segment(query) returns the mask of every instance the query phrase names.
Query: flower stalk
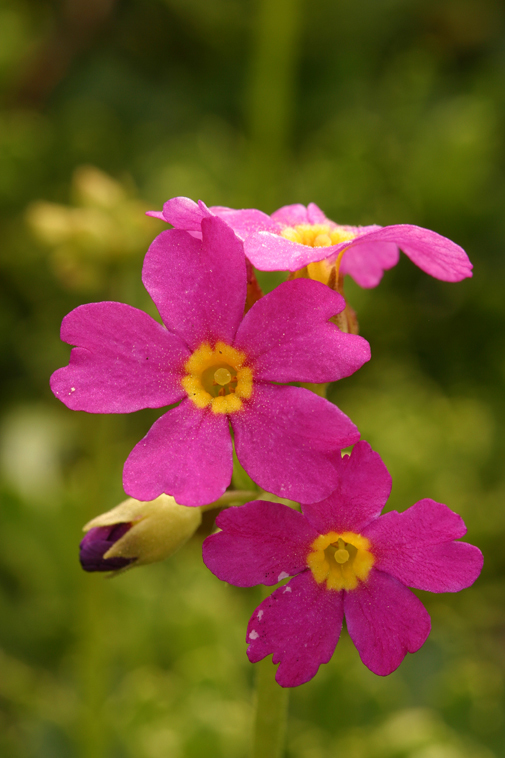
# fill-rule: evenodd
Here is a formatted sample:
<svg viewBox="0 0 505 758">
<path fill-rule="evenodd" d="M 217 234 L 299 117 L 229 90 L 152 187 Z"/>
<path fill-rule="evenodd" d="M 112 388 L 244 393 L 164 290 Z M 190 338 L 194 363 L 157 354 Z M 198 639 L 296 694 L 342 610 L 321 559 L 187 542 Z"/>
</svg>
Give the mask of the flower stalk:
<svg viewBox="0 0 505 758">
<path fill-rule="evenodd" d="M 254 718 L 252 744 L 252 758 L 281 758 L 284 752 L 287 723 L 289 688 L 280 687 L 275 680 L 275 667 L 272 662 L 272 657 L 268 656 L 256 664 L 256 679 L 255 714 Z M 265 599 L 269 593 L 269 588 L 264 587 L 262 595 Z"/>
</svg>

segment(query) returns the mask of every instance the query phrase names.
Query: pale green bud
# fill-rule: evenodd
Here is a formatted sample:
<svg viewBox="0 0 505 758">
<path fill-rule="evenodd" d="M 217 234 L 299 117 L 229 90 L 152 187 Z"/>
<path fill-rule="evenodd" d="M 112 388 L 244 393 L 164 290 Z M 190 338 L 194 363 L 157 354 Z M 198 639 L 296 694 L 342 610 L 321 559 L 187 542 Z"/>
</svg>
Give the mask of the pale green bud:
<svg viewBox="0 0 505 758">
<path fill-rule="evenodd" d="M 114 570 L 121 562 L 132 561 L 127 567 L 138 566 L 163 560 L 174 553 L 194 534 L 201 522 L 201 508 L 181 506 L 170 496 L 163 494 L 154 500 L 145 502 L 129 498 L 114 508 L 90 521 L 84 526 L 84 531 L 88 533 L 81 544 L 81 563 L 86 571 L 101 571 Z M 102 558 L 94 568 L 96 560 L 87 557 L 88 551 L 98 539 L 102 539 L 104 528 L 120 526 L 124 526 L 128 529 L 102 554 Z"/>
</svg>

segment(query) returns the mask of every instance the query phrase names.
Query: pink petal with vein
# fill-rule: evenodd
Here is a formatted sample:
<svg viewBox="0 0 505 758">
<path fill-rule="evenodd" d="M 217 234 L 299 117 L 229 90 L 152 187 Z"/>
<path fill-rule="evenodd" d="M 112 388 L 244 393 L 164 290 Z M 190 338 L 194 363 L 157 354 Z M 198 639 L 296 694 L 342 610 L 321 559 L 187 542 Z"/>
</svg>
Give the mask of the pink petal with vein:
<svg viewBox="0 0 505 758">
<path fill-rule="evenodd" d="M 216 525 L 221 531 L 207 538 L 203 544 L 203 559 L 205 564 L 219 579 L 241 587 L 261 584 L 270 585 L 277 584 L 281 579 L 298 573 L 306 569 L 306 560 L 311 545 L 318 535 L 301 513 L 277 502 L 254 501 L 237 508 L 231 508 L 218 515 Z"/>
<path fill-rule="evenodd" d="M 323 534 L 329 531 L 347 531 L 360 532 L 368 524 L 379 516 L 391 492 L 392 481 L 391 477 L 378 453 L 374 452 L 366 441 L 358 441 L 350 456 L 337 457 L 335 464 L 338 475 L 338 480 L 334 490 L 325 500 L 302 506 L 303 512 L 314 528 Z"/>
<path fill-rule="evenodd" d="M 479 576 L 483 563 L 483 558 L 479 548 L 466 543 L 453 541 L 466 533 L 466 528 L 462 518 L 447 507 L 430 499 L 423 499 L 402 513 L 390 512 L 382 516 L 366 528 L 362 533 L 372 541 L 377 568 L 394 576 L 403 583 L 414 588 L 436 592 L 455 592 L 470 586 Z"/>
<path fill-rule="evenodd" d="M 359 432 L 351 420 L 330 402 L 305 389 L 256 383 L 252 398 L 241 411 L 231 414 L 230 419 L 235 436 L 236 451 L 241 464 L 257 484 L 266 491 L 301 502 L 314 502 L 328 496 L 338 484 L 339 473 L 334 461 L 338 450 L 357 441 Z"/>
<path fill-rule="evenodd" d="M 173 229 L 163 232 L 152 243 L 145 258 L 143 270 L 143 282 L 156 305 L 168 330 L 178 335 L 192 351 L 205 341 L 215 342 L 220 339 L 228 343 L 232 342 L 243 315 L 246 293 L 246 277 L 245 260 L 242 244 L 225 222 L 216 217 L 209 217 L 202 220 L 203 241 L 199 241 L 187 232 Z"/>
<path fill-rule="evenodd" d="M 403 224 L 389 226 L 361 235 L 352 242 L 350 247 L 374 243 L 395 243 L 417 266 L 430 275 L 441 280 L 452 282 L 456 282 L 472 276 L 472 265 L 466 253 L 460 246 L 436 232 L 413 225 Z"/>
<path fill-rule="evenodd" d="M 310 203 L 307 207 L 307 215 L 308 223 L 313 224 L 320 224 L 333 223 L 328 219 L 320 208 L 314 203 Z"/>
<path fill-rule="evenodd" d="M 261 231 L 277 231 L 280 227 L 267 214 L 255 209 L 250 209 L 236 210 L 218 207 L 210 207 L 210 211 L 224 220 L 242 240 L 249 236 L 252 232 Z"/>
<path fill-rule="evenodd" d="M 401 663 L 407 652 L 416 652 L 424 643 L 429 635 L 431 624 L 429 615 L 420 600 L 406 587 L 393 577 L 372 568 L 366 583 L 362 583 L 354 590 L 344 593 L 344 610 L 348 632 L 357 649 L 363 663 L 375 674 L 385 676 L 393 672 Z"/>
<path fill-rule="evenodd" d="M 132 497 L 145 501 L 152 500 L 164 493 L 172 495 L 180 505 L 197 506 L 212 502 L 221 496 L 231 481 L 232 469 L 232 445 L 227 416 L 223 414 L 215 414 L 209 409 L 200 410 L 188 399 L 158 419 L 144 438 L 138 443 L 130 454 L 124 466 L 123 481 L 125 492 Z"/>
<path fill-rule="evenodd" d="M 155 211 L 149 211 L 146 215 L 153 216 L 172 224 L 174 228 L 189 231 L 200 231 L 202 219 L 209 215 L 208 210 L 187 197 L 180 196 L 171 199 L 164 203 L 163 211 L 159 212 Z"/>
<path fill-rule="evenodd" d="M 308 210 L 306 207 L 300 204 L 293 204 L 291 205 L 283 206 L 272 214 L 271 218 L 284 226 L 294 226 L 302 224 L 307 224 L 314 223 L 309 219 Z"/>
<path fill-rule="evenodd" d="M 151 217 L 157 218 L 160 220 L 165 221 L 165 219 L 162 211 L 146 211 L 146 215 L 150 216 Z"/>
<path fill-rule="evenodd" d="M 399 250 L 397 244 L 388 242 L 378 242 L 363 243 L 351 245 L 344 253 L 339 271 L 344 275 L 349 274 L 362 288 L 373 288 L 379 284 L 383 276 L 384 271 L 394 267 L 399 262 Z"/>
<path fill-rule="evenodd" d="M 248 624 L 246 640 L 249 644 L 248 653 L 249 660 L 254 663 L 271 654 L 274 665 L 279 663 L 275 679 L 282 687 L 295 687 L 308 681 L 317 673 L 319 666 L 331 659 L 340 635 L 343 616 L 343 592 L 327 591 L 324 585 L 317 585 L 311 573 L 307 571 L 297 576 L 286 585 L 280 587 L 255 610 Z"/>
<path fill-rule="evenodd" d="M 257 301 L 244 318 L 238 330 L 235 345 L 244 350 L 254 366 L 255 378 L 280 382 L 302 381 L 307 382 L 326 382 L 338 380 L 355 372 L 370 358 L 370 348 L 368 342 L 357 335 L 345 334 L 327 320 L 345 308 L 344 298 L 319 282 L 303 279 L 298 279 L 281 284 L 269 294 Z"/>
<path fill-rule="evenodd" d="M 75 346 L 71 353 L 69 365 L 58 370 L 51 376 L 51 388 L 55 395 L 71 409 L 97 413 L 122 413 L 165 406 L 180 400 L 186 395 L 180 384 L 184 363 L 190 354 L 183 342 L 143 312 L 125 304 L 112 302 L 102 302 L 79 306 L 63 319 L 60 339 Z"/>
<path fill-rule="evenodd" d="M 244 251 L 246 256 L 257 269 L 265 271 L 273 271 L 282 270 L 297 271 L 311 262 L 318 261 L 330 256 L 334 257 L 347 243 L 342 243 L 338 245 L 325 247 L 312 247 L 288 240 L 281 236 L 267 231 L 252 232 L 244 241 Z"/>
</svg>

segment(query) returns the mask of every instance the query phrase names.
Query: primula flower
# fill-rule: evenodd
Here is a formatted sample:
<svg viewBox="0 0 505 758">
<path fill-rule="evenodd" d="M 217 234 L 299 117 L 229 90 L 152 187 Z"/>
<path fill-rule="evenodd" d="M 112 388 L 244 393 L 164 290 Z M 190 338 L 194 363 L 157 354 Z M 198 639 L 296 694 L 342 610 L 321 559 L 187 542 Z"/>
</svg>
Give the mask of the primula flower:
<svg viewBox="0 0 505 758">
<path fill-rule="evenodd" d="M 219 499 L 232 479 L 232 428 L 238 458 L 246 471 L 264 489 L 286 498 L 295 489 L 300 499 L 309 502 L 326 497 L 339 482 L 338 450 L 359 440 L 358 429 L 337 407 L 306 389 L 276 383 L 333 381 L 352 374 L 370 358 L 369 344 L 359 336 L 342 333 L 329 319 L 345 307 L 344 299 L 321 284 L 302 279 L 284 283 L 254 304 L 245 316 L 246 274 L 242 243 L 221 218 L 209 217 L 201 222 L 202 241 L 181 230 L 166 230 L 153 241 L 144 260 L 143 283 L 157 306 L 165 327 L 135 308 L 114 301 L 79 306 L 62 320 L 61 339 L 75 346 L 68 365 L 52 374 L 51 389 L 70 409 L 99 413 L 119 413 L 180 403 L 158 419 L 144 439 L 135 446 L 124 467 L 123 480 L 126 493 L 139 500 L 152 500 L 163 493 L 172 495 L 179 504 L 197 506 Z"/>
<path fill-rule="evenodd" d="M 434 277 L 446 281 L 455 282 L 472 276 L 472 265 L 463 249 L 457 244 L 433 231 L 413 225 L 403 224 L 384 227 L 373 225 L 362 227 L 339 225 L 332 221 L 312 202 L 306 207 L 299 204 L 284 206 L 269 216 L 256 209 L 237 210 L 221 207 L 207 208 L 201 201 L 197 204 L 187 198 L 179 197 L 166 202 L 162 212 L 151 212 L 147 214 L 169 222 L 177 228 L 183 228 L 198 232 L 202 219 L 211 213 L 222 217 L 244 241 L 244 250 L 247 257 L 258 270 L 288 270 L 293 272 L 309 267 L 308 276 L 327 284 L 334 264 L 342 258 L 338 273 L 351 275 L 360 286 L 367 288 L 376 287 L 385 272 L 399 262 L 399 248 L 422 270 Z"/>
<path fill-rule="evenodd" d="M 391 477 L 379 456 L 363 441 L 356 444 L 351 455 L 340 459 L 340 485 L 328 498 L 315 504 L 302 506 L 303 514 L 279 503 L 256 501 L 220 514 L 215 523 L 222 531 L 207 538 L 203 546 L 203 558 L 208 568 L 220 579 L 238 586 L 273 585 L 290 576 L 294 577 L 286 585 L 281 586 L 254 611 L 247 628 L 248 658 L 254 663 L 273 653 L 273 663 L 280 663 L 275 677 L 280 686 L 291 687 L 305 683 L 315 675 L 320 664 L 328 662 L 336 648 L 345 614 L 348 631 L 364 664 L 377 675 L 388 675 L 397 668 L 407 653 L 418 651 L 430 633 L 430 617 L 421 602 L 407 587 L 437 592 L 456 592 L 472 584 L 479 575 L 483 560 L 479 548 L 454 540 L 465 535 L 466 528 L 461 518 L 446 506 L 425 498 L 402 513 L 394 512 L 380 515 L 391 489 Z"/>
<path fill-rule="evenodd" d="M 90 521 L 83 527 L 86 534 L 80 544 L 80 561 L 83 569 L 88 572 L 101 571 L 116 571 L 128 567 L 139 566 L 163 560 L 173 554 L 195 533 L 201 522 L 201 511 L 197 508 L 190 508 L 177 504 L 173 498 L 166 495 L 162 495 L 152 501 L 143 502 L 130 498 Z"/>
</svg>

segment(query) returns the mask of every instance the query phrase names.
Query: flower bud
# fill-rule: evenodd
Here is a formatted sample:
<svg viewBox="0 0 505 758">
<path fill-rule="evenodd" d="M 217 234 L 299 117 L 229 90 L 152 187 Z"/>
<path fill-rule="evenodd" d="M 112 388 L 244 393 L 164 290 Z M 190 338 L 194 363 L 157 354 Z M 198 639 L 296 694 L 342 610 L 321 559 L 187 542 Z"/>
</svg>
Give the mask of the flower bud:
<svg viewBox="0 0 505 758">
<path fill-rule="evenodd" d="M 111 510 L 88 522 L 84 528 L 86 534 L 80 545 L 80 560 L 83 569 L 87 571 L 117 571 L 131 567 L 160 561 L 171 555 L 191 537 L 201 523 L 201 508 L 181 506 L 170 496 L 163 494 L 154 500 L 145 502 L 129 498 Z"/>
</svg>

